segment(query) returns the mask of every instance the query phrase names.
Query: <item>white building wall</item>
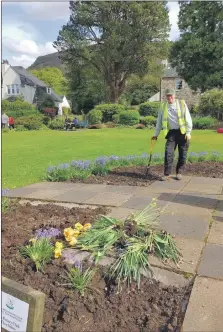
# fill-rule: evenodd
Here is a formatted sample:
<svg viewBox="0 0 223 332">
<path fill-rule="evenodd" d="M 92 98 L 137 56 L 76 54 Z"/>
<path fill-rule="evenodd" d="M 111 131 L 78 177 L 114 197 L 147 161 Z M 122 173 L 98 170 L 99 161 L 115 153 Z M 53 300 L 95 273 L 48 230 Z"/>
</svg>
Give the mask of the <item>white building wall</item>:
<svg viewBox="0 0 223 332">
<path fill-rule="evenodd" d="M 5 99 L 11 96 L 13 95 L 8 95 L 7 86 L 8 85 L 14 84 L 18 84 L 20 87 L 20 92 L 21 90 L 21 82 L 20 77 L 10 66 L 6 71 L 2 71 L 4 72 L 4 74 L 2 73 L 3 82 L 2 87 L 2 99 Z M 1 65 L 4 66 L 4 65 L 5 64 Z M 3 67 L 2 68 L 3 70 Z"/>
</svg>

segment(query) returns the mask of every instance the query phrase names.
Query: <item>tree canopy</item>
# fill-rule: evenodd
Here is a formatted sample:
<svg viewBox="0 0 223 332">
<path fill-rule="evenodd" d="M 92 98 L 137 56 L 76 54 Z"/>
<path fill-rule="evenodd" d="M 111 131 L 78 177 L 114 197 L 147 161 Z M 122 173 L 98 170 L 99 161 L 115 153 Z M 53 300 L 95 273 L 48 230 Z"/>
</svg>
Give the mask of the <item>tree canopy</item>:
<svg viewBox="0 0 223 332">
<path fill-rule="evenodd" d="M 127 79 L 133 74 L 138 75 L 147 73 L 149 60 L 155 57 L 160 58 L 165 58 L 167 54 L 169 25 L 168 10 L 165 2 L 144 2 L 133 1 L 129 2 L 109 1 L 92 1 L 76 2 L 70 1 L 70 7 L 71 15 L 68 23 L 63 26 L 54 45 L 59 52 L 63 62 L 70 68 L 76 66 L 77 62 L 96 71 L 104 86 L 105 101 L 117 102 L 120 96 L 125 89 Z"/>
<path fill-rule="evenodd" d="M 194 90 L 199 89 L 203 92 L 214 87 L 223 87 L 223 2 L 219 1 L 184 1 L 180 3 L 179 21 L 178 25 L 181 33 L 180 38 L 174 44 L 171 51 L 170 58 L 171 63 L 177 70 L 180 76 L 184 78 L 187 82 Z"/>
<path fill-rule="evenodd" d="M 61 70 L 55 67 L 42 67 L 44 68 L 34 70 L 30 70 L 30 72 L 49 86 L 54 89 L 55 92 L 60 95 L 66 95 L 68 91 L 67 90 L 67 81 L 63 74 Z"/>
</svg>

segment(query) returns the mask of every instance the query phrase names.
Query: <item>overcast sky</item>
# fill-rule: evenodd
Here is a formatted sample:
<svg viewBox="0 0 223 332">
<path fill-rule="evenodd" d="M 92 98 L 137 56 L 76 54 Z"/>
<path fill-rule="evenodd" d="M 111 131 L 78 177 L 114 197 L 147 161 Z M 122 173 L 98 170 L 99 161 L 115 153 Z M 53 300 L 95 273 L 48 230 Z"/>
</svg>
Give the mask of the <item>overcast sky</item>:
<svg viewBox="0 0 223 332">
<path fill-rule="evenodd" d="M 62 25 L 67 23 L 69 16 L 69 2 L 5 2 L 3 0 L 2 9 L 2 55 L 3 59 L 7 59 L 11 65 L 18 65 L 27 67 L 33 63 L 38 56 L 56 52 L 51 43 L 56 40 L 59 31 Z M 169 2 L 168 4 L 171 27 L 170 40 L 175 40 L 179 35 L 177 23 L 177 18 L 179 10 L 179 6 L 177 2 Z"/>
</svg>

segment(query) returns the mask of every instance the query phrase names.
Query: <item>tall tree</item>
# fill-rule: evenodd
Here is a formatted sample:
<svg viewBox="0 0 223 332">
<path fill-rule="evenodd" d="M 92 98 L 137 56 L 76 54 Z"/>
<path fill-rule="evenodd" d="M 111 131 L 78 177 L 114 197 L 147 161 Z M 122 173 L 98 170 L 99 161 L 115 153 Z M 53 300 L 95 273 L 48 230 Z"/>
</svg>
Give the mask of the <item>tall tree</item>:
<svg viewBox="0 0 223 332">
<path fill-rule="evenodd" d="M 106 99 L 111 102 L 117 102 L 119 97 L 125 88 L 126 80 L 133 74 L 147 73 L 148 60 L 155 56 L 166 56 L 166 41 L 168 36 L 169 28 L 168 10 L 165 2 L 146 2 L 133 1 L 129 2 L 115 1 L 70 1 L 70 8 L 71 14 L 68 24 L 64 25 L 54 45 L 61 55 L 62 59 L 68 66 L 72 67 L 72 61 L 76 58 L 87 66 L 93 66 L 101 77 L 105 85 Z"/>
<path fill-rule="evenodd" d="M 214 87 L 223 87 L 223 2 L 219 1 L 184 1 L 180 3 L 179 21 L 178 25 L 181 33 L 180 38 L 174 44 L 171 51 L 170 59 L 172 66 L 176 67 L 178 72 L 188 83 L 194 90 L 199 89 L 203 92 Z"/>
<path fill-rule="evenodd" d="M 67 86 L 67 81 L 61 70 L 55 67 L 44 67 L 40 69 L 38 69 L 30 70 L 31 73 L 48 85 L 52 88 L 53 88 L 56 93 L 60 95 L 67 95 L 68 91 Z"/>
</svg>

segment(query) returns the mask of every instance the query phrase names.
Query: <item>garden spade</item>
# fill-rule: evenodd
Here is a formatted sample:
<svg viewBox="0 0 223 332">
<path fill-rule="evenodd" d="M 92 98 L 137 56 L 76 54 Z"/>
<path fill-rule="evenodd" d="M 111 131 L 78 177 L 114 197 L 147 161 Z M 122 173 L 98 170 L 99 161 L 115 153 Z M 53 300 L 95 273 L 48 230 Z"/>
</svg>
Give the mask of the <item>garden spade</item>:
<svg viewBox="0 0 223 332">
<path fill-rule="evenodd" d="M 156 143 L 156 140 L 152 139 L 151 138 L 150 145 L 150 152 L 148 164 L 146 170 L 146 179 L 148 176 L 150 167 L 152 158 L 153 150 Z"/>
</svg>

